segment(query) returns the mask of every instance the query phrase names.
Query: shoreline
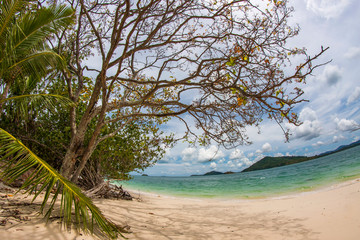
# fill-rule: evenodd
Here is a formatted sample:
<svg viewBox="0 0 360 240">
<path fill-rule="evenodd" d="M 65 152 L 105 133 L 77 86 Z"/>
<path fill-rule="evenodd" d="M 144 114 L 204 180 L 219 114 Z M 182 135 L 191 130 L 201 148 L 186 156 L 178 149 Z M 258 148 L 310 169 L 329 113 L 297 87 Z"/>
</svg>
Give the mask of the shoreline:
<svg viewBox="0 0 360 240">
<path fill-rule="evenodd" d="M 179 194 L 179 195 L 168 193 L 158 193 L 154 191 L 144 191 L 134 188 L 122 185 L 124 190 L 129 192 L 132 196 L 137 197 L 145 196 L 154 197 L 159 197 L 157 196 L 172 198 L 177 198 L 193 200 L 203 200 L 226 201 L 254 201 L 266 199 L 278 199 L 289 198 L 309 194 L 330 190 L 334 189 L 353 184 L 360 181 L 360 175 L 353 178 L 342 181 L 333 182 L 331 183 L 318 185 L 306 190 L 300 189 L 296 191 L 285 192 L 278 194 L 270 194 L 265 196 L 253 197 L 243 198 L 245 197 L 238 197 L 231 195 L 217 196 L 213 197 L 195 196 L 186 196 Z"/>
<path fill-rule="evenodd" d="M 94 203 L 102 210 L 104 214 L 117 224 L 130 226 L 132 233 L 124 235 L 129 239 L 138 239 L 142 240 L 183 239 L 205 240 L 209 239 L 276 240 L 284 239 L 289 240 L 360 240 L 360 178 L 312 191 L 273 198 L 253 199 L 221 199 L 185 198 L 154 194 L 140 193 L 141 200 L 126 201 L 122 200 L 95 199 Z M 73 239 L 79 240 L 96 239 L 95 237 L 72 232 L 61 231 L 56 220 L 45 226 L 41 217 L 31 213 L 26 213 L 30 221 L 22 221 L 0 227 L 0 238 L 5 239 L 27 239 L 31 238 L 35 240 L 56 239 L 62 240 Z M 11 198 L 15 198 L 19 201 L 25 201 L 24 196 L 17 195 Z M 136 198 L 139 192 L 129 190 Z"/>
<path fill-rule="evenodd" d="M 153 216 L 159 216 L 155 220 L 160 226 L 155 226 L 141 225 L 135 227 L 141 231 L 129 235 L 130 239 L 231 239 L 254 240 L 262 239 L 267 240 L 289 239 L 324 240 L 356 240 L 360 239 L 360 184 L 360 178 L 347 181 L 320 188 L 315 190 L 282 196 L 258 199 L 223 199 L 185 198 L 154 194 L 143 194 L 145 204 L 148 208 L 142 208 L 144 215 L 140 215 L 147 220 L 146 209 Z M 168 214 L 178 216 L 172 225 L 178 223 L 178 226 L 166 231 L 169 238 L 153 233 L 165 229 Z M 193 230 L 180 233 L 179 228 L 182 223 L 184 227 L 194 228 Z M 154 219 L 149 218 L 145 223 L 151 223 Z M 180 220 L 183 218 L 188 219 L 185 223 Z"/>
<path fill-rule="evenodd" d="M 213 197 L 209 198 L 205 197 L 199 197 L 177 196 L 165 194 L 160 194 L 153 192 L 147 192 L 136 190 L 129 188 L 124 188 L 124 190 L 128 192 L 136 199 L 142 201 L 142 199 L 154 199 L 159 198 L 168 199 L 189 201 L 202 202 L 214 202 L 212 203 L 221 202 L 227 202 L 240 203 L 266 201 L 279 200 L 283 200 L 292 199 L 305 196 L 336 190 L 345 187 L 349 187 L 352 185 L 358 184 L 360 190 L 360 177 L 350 180 L 317 188 L 306 191 L 292 192 L 287 194 L 275 196 L 262 197 L 256 198 L 241 198 Z M 360 222 L 360 215 L 359 220 Z"/>
</svg>

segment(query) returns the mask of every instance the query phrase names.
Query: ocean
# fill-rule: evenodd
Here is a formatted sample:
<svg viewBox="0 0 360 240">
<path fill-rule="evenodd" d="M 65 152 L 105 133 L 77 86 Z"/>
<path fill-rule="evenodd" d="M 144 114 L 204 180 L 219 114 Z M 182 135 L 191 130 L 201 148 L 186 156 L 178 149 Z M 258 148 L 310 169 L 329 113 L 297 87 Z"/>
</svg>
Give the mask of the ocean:
<svg viewBox="0 0 360 240">
<path fill-rule="evenodd" d="M 280 167 L 250 172 L 207 176 L 179 177 L 134 176 L 133 180 L 127 181 L 115 181 L 115 183 L 135 191 L 182 197 L 207 198 L 238 199 L 252 199 L 268 197 L 275 197 L 314 190 L 329 186 L 360 177 L 360 145 L 337 153 L 301 163 Z"/>
</svg>

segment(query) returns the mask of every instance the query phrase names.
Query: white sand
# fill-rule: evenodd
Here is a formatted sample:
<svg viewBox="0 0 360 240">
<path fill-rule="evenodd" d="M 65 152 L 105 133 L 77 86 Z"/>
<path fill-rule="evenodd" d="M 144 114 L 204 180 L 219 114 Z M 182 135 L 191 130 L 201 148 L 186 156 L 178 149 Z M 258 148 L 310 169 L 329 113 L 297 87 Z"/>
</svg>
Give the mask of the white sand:
<svg viewBox="0 0 360 240">
<path fill-rule="evenodd" d="M 142 201 L 123 201 L 102 199 L 94 201 L 106 215 L 118 224 L 129 224 L 133 233 L 125 235 L 130 239 L 154 239 L 158 240 L 165 239 L 203 239 L 280 240 L 290 240 L 294 239 L 309 240 L 360 240 L 360 178 L 335 186 L 317 191 L 278 198 L 254 200 L 217 200 L 178 198 L 145 194 L 141 195 Z M 55 221 L 45 227 L 40 217 L 29 214 L 31 221 L 14 222 L 0 227 L 0 239 L 82 239 L 94 239 L 90 236 L 82 236 L 74 232 L 70 233 L 59 230 L 59 225 Z M 15 198 L 22 198 L 21 194 Z"/>
</svg>

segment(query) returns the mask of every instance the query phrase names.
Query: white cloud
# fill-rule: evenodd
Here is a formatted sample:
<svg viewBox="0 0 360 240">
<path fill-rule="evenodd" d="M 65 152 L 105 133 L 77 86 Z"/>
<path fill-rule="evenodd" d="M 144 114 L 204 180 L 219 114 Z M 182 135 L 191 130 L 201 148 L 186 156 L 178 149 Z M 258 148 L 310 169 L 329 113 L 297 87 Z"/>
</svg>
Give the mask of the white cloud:
<svg viewBox="0 0 360 240">
<path fill-rule="evenodd" d="M 281 157 L 285 155 L 281 153 L 277 153 L 273 156 L 277 157 Z"/>
<path fill-rule="evenodd" d="M 313 144 L 311 145 L 315 147 L 316 147 L 324 145 L 325 143 L 321 141 L 319 141 Z"/>
<path fill-rule="evenodd" d="M 246 167 L 251 165 L 254 163 L 248 158 L 245 157 L 241 159 L 241 163 L 239 163 L 238 166 L 241 164 L 241 165 Z"/>
<path fill-rule="evenodd" d="M 347 101 L 347 104 L 349 104 L 353 102 L 354 102 L 360 98 L 360 87 L 356 87 L 355 89 L 349 97 Z"/>
<path fill-rule="evenodd" d="M 225 158 L 223 158 L 219 160 L 218 163 L 221 164 L 225 162 Z"/>
<path fill-rule="evenodd" d="M 350 0 L 305 0 L 307 9 L 312 11 L 316 14 L 329 19 L 330 18 L 335 18 L 340 16 L 348 6 L 350 2 Z"/>
<path fill-rule="evenodd" d="M 221 158 L 225 156 L 223 152 L 216 146 L 215 145 L 211 145 L 210 147 L 206 149 L 207 148 L 201 148 L 199 149 L 198 160 L 200 162 L 204 162 L 214 160 Z"/>
<path fill-rule="evenodd" d="M 300 112 L 299 117 L 303 124 L 297 127 L 292 125 L 288 125 L 289 129 L 290 129 L 292 134 L 291 137 L 293 139 L 299 139 L 310 140 L 320 136 L 321 130 L 321 125 L 317 118 L 317 115 L 315 111 L 309 108 L 305 108 Z"/>
<path fill-rule="evenodd" d="M 306 107 L 303 109 L 302 110 L 299 115 L 299 119 L 302 121 L 308 120 L 309 121 L 316 121 L 317 119 L 317 115 L 315 111 L 310 108 Z"/>
<path fill-rule="evenodd" d="M 244 157 L 244 152 L 238 149 L 234 149 L 236 150 L 232 151 L 229 157 L 229 159 L 233 160 L 234 159 L 239 159 L 243 157 Z"/>
<path fill-rule="evenodd" d="M 235 166 L 234 164 L 231 160 L 227 162 L 227 165 L 232 168 L 232 167 L 236 167 Z"/>
<path fill-rule="evenodd" d="M 354 131 L 360 129 L 360 125 L 355 121 L 354 120 L 342 119 L 341 120 L 337 118 L 335 120 L 336 125 L 337 123 L 337 128 L 342 131 Z"/>
<path fill-rule="evenodd" d="M 175 161 L 175 156 L 173 156 L 173 153 L 170 148 L 166 147 L 164 145 L 160 147 L 165 150 L 165 153 L 163 159 L 159 160 L 158 163 L 161 164 L 165 164 L 170 163 L 174 161 Z"/>
<path fill-rule="evenodd" d="M 321 80 L 330 86 L 334 85 L 342 78 L 343 72 L 343 71 L 339 66 L 335 65 L 326 65 L 326 66 L 321 76 L 320 75 L 320 80 Z"/>
<path fill-rule="evenodd" d="M 349 59 L 355 58 L 360 56 L 360 47 L 352 47 L 345 53 L 345 57 Z"/>
<path fill-rule="evenodd" d="M 217 168 L 217 164 L 215 162 L 211 162 L 210 164 L 210 168 L 215 169 Z"/>
<path fill-rule="evenodd" d="M 196 148 L 188 147 L 189 148 L 185 148 L 182 152 L 182 154 L 186 155 L 190 155 L 194 154 L 195 151 L 196 153 Z"/>
<path fill-rule="evenodd" d="M 265 152 L 270 152 L 272 149 L 272 147 L 270 143 L 266 143 L 262 146 L 262 150 L 263 154 Z"/>
<path fill-rule="evenodd" d="M 321 129 L 319 121 L 311 121 L 305 120 L 307 121 L 304 121 L 302 125 L 301 125 L 295 129 L 295 138 L 302 138 L 306 140 L 310 140 L 320 136 Z"/>
<path fill-rule="evenodd" d="M 182 158 L 184 161 L 188 161 L 192 159 L 195 159 L 196 148 L 188 147 L 189 148 L 185 148 L 181 153 L 182 153 Z"/>
<path fill-rule="evenodd" d="M 336 143 L 345 139 L 347 139 L 343 136 L 342 135 L 338 136 L 334 136 L 333 139 L 333 143 Z"/>
</svg>

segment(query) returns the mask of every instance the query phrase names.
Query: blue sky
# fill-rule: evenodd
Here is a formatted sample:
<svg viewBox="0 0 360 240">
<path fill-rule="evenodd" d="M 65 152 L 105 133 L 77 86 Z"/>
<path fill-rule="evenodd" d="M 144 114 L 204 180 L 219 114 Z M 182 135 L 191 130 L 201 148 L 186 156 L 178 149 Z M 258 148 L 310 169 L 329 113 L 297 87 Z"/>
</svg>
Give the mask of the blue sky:
<svg viewBox="0 0 360 240">
<path fill-rule="evenodd" d="M 310 102 L 299 105 L 296 110 L 300 115 L 300 120 L 304 123 L 299 127 L 286 125 L 291 131 L 292 135 L 289 143 L 284 142 L 285 138 L 279 126 L 274 122 L 267 120 L 262 123 L 260 135 L 257 128 L 250 127 L 246 130 L 253 144 L 246 146 L 241 146 L 231 150 L 226 150 L 213 145 L 205 147 L 190 147 L 184 143 L 180 143 L 171 149 L 167 149 L 166 155 L 154 166 L 145 170 L 145 174 L 160 176 L 187 176 L 193 174 L 199 174 L 214 170 L 221 171 L 240 171 L 257 161 L 266 156 L 299 155 L 313 155 L 334 149 L 343 144 L 347 144 L 360 139 L 360 74 L 360 32 L 358 31 L 360 22 L 360 3 L 355 0 L 291 0 L 291 4 L 295 9 L 293 16 L 290 20 L 290 24 L 299 24 L 301 31 L 299 35 L 288 44 L 300 47 L 306 47 L 310 55 L 316 54 L 322 46 L 331 48 L 320 58 L 324 62 L 332 59 L 332 62 L 314 72 L 314 76 L 308 78 L 307 83 L 304 87 L 305 96 Z M 181 132 L 182 127 L 175 122 L 170 122 L 167 131 L 174 132 Z"/>
</svg>

